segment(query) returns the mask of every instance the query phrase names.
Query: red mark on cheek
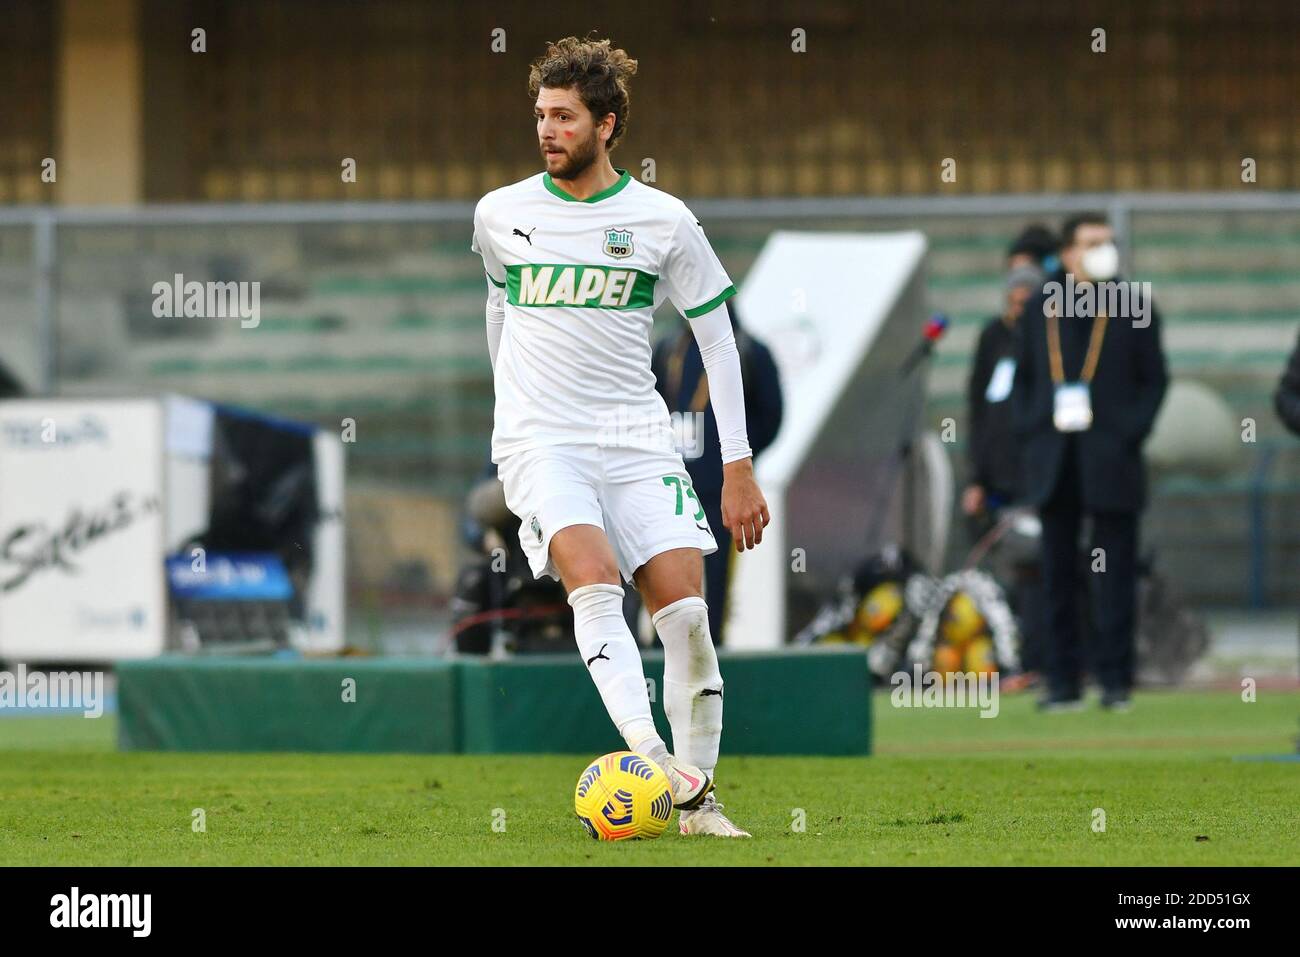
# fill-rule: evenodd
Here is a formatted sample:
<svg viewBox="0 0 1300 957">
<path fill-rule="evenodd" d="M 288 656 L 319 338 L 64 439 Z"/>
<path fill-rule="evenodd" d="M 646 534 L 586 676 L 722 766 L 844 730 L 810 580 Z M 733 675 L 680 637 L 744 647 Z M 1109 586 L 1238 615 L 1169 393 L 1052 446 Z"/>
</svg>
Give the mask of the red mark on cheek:
<svg viewBox="0 0 1300 957">
<path fill-rule="evenodd" d="M 571 138 L 574 135 L 572 131 L 570 131 L 566 130 L 565 132 L 564 130 L 564 134 L 567 138 Z"/>
</svg>

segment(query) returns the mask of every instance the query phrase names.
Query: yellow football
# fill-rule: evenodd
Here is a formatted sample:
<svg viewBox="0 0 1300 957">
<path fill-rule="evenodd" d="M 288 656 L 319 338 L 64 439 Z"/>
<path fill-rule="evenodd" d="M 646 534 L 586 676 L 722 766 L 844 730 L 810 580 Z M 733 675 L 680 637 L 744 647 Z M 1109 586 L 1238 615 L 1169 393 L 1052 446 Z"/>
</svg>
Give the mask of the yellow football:
<svg viewBox="0 0 1300 957">
<path fill-rule="evenodd" d="M 663 770 L 650 759 L 630 751 L 621 751 L 604 755 L 591 762 L 580 775 L 575 792 L 575 812 L 589 835 L 598 840 L 652 839 L 660 836 L 666 828 L 673 809 L 669 779 Z"/>
</svg>

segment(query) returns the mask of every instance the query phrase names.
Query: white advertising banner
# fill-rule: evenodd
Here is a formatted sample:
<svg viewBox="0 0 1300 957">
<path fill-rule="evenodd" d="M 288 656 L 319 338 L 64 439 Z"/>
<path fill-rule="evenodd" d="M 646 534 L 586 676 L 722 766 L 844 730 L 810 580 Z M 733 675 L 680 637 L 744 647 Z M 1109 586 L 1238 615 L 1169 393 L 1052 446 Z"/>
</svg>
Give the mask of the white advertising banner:
<svg viewBox="0 0 1300 957">
<path fill-rule="evenodd" d="M 314 448 L 320 517 L 315 533 L 315 567 L 306 594 L 306 627 L 302 650 L 315 654 L 338 653 L 346 644 L 345 627 L 346 588 L 345 583 L 345 458 L 343 445 L 338 436 L 322 431 L 316 433 Z"/>
<path fill-rule="evenodd" d="M 778 648 L 802 628 L 841 575 L 872 550 L 900 538 L 901 496 L 885 485 L 905 430 L 917 428 L 907 412 L 921 397 L 921 376 L 900 383 L 900 366 L 920 339 L 926 313 L 920 297 L 927 244 L 923 233 L 822 233 L 777 231 L 770 236 L 748 274 L 738 300 L 745 327 L 770 346 L 781 378 L 784 410 L 780 433 L 754 466 L 772 516 L 761 547 L 737 556 L 724 631 L 727 647 L 747 650 Z M 874 517 L 881 508 L 889 520 L 872 540 Z"/>
<path fill-rule="evenodd" d="M 166 618 L 163 568 L 163 416 L 161 403 L 151 400 L 15 400 L 0 402 L 0 659 L 30 662 L 77 661 L 93 662 L 157 655 L 164 649 Z"/>
</svg>

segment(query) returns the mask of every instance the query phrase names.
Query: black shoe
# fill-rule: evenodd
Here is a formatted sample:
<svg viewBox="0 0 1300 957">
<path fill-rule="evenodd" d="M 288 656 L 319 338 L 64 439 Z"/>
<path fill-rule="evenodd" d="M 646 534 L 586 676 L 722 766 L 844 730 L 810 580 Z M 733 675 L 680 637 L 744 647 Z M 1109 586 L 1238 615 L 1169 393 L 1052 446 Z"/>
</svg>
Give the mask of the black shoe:
<svg viewBox="0 0 1300 957">
<path fill-rule="evenodd" d="M 1129 692 L 1123 689 L 1107 689 L 1102 692 L 1100 702 L 1102 709 L 1119 713 L 1127 712 L 1132 710 L 1132 702 Z"/>
<path fill-rule="evenodd" d="M 1082 697 L 1076 694 L 1072 696 L 1049 694 L 1037 700 L 1037 710 L 1044 713 L 1057 713 L 1076 712 L 1082 710 L 1084 704 Z"/>
</svg>

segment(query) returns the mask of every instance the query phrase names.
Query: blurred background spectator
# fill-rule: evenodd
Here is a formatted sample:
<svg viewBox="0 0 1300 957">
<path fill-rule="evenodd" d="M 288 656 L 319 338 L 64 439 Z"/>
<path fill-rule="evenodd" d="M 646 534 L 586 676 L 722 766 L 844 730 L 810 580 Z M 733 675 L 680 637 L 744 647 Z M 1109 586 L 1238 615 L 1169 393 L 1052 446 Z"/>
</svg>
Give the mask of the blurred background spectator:
<svg viewBox="0 0 1300 957">
<path fill-rule="evenodd" d="M 1280 418 L 1292 432 L 1300 435 L 1300 336 L 1291 354 L 1275 395 L 1275 405 Z"/>
<path fill-rule="evenodd" d="M 1046 272 L 1055 270 L 1058 243 L 1054 235 L 1040 224 L 1026 228 L 1008 250 L 1004 300 L 1001 313 L 988 319 L 979 334 L 967 387 L 970 479 L 962 498 L 963 513 L 985 525 L 990 513 L 1003 506 L 1016 503 L 1020 497 L 1020 453 L 1014 432 L 1009 400 L 1015 369 L 1014 339 L 1016 324 L 1028 299 L 1042 287 Z"/>
<path fill-rule="evenodd" d="M 1111 315 L 1101 306 L 1077 308 L 1072 296 L 1061 309 L 1046 288 L 1028 301 L 1018 328 L 1016 366 L 1011 402 L 1023 454 L 1024 495 L 1038 509 L 1042 525 L 1043 583 L 1047 604 L 1046 691 L 1042 703 L 1049 710 L 1077 705 L 1083 682 L 1082 620 L 1091 622 L 1093 678 L 1101 684 L 1103 707 L 1127 709 L 1134 677 L 1138 566 L 1138 516 L 1147 501 L 1142 446 L 1153 427 L 1168 384 L 1159 313 L 1148 299 L 1140 310 L 1133 299 L 1131 312 Z M 1047 283 L 1086 285 L 1119 280 L 1113 230 L 1101 214 L 1082 214 L 1068 219 L 1062 230 L 1061 267 Z M 1079 599 L 1081 567 L 1089 570 L 1090 615 L 1082 619 Z M 1080 563 L 1079 536 L 1085 514 L 1091 524 L 1088 562 Z M 1067 421 L 1066 395 L 1081 397 L 1074 411 L 1086 411 L 1086 421 Z M 1095 254 L 1107 251 L 1109 263 Z"/>
<path fill-rule="evenodd" d="M 680 319 L 678 328 L 658 342 L 651 359 L 657 387 L 674 419 L 682 425 L 679 434 L 683 439 L 683 459 L 719 548 L 704 559 L 705 597 L 709 607 L 710 629 L 715 644 L 721 642 L 731 568 L 734 557 L 731 534 L 721 518 L 721 500 L 723 477 L 720 442 L 702 359 L 689 322 Z M 740 356 L 749 442 L 755 463 L 774 440 L 781 425 L 783 407 L 780 378 L 769 348 L 743 329 L 733 300 L 726 303 Z"/>
<path fill-rule="evenodd" d="M 0 360 L 0 399 L 20 397 L 26 394 L 22 385 L 6 365 Z"/>
<path fill-rule="evenodd" d="M 1021 503 L 1023 481 L 1020 442 L 1014 430 L 1010 399 L 1015 370 L 1015 333 L 1026 302 L 1041 289 L 1047 271 L 1056 270 L 1059 241 L 1048 228 L 1037 223 L 1025 228 L 1008 249 L 1004 301 L 1001 314 L 988 319 L 980 333 L 967 386 L 967 420 L 969 424 L 969 483 L 964 490 L 961 503 L 973 542 L 988 534 L 1003 508 Z M 1041 665 L 1044 613 L 1040 566 L 1036 558 L 1013 563 L 1011 574 L 1015 579 L 1005 583 L 1019 619 L 1022 640 L 1021 665 L 1027 672 L 1037 672 Z"/>
</svg>

